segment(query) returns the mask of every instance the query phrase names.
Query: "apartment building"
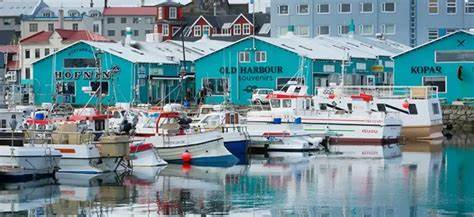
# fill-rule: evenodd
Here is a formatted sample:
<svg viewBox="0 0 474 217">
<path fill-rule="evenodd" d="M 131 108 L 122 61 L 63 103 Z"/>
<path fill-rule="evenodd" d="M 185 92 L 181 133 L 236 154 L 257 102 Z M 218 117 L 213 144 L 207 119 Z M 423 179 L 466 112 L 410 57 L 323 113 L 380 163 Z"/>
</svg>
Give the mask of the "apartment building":
<svg viewBox="0 0 474 217">
<path fill-rule="evenodd" d="M 34 16 L 42 9 L 49 6 L 41 0 L 4 0 L 0 2 L 0 31 L 2 35 L 7 33 L 3 31 L 12 31 L 16 32 L 17 36 L 20 36 L 21 27 L 21 23 L 22 17 L 27 16 Z"/>
<path fill-rule="evenodd" d="M 50 32 L 56 29 L 85 30 L 98 34 L 102 34 L 102 14 L 103 8 L 95 7 L 80 7 L 76 8 L 64 7 L 58 8 L 48 7 L 44 7 L 35 14 L 34 15 L 24 16 L 21 21 L 21 36 L 25 37 L 42 31 L 46 31 Z"/>
<path fill-rule="evenodd" d="M 319 35 L 344 35 L 349 33 L 349 27 L 352 22 L 355 26 L 355 33 L 364 36 L 378 36 L 390 39 L 411 46 L 422 44 L 460 29 L 474 28 L 474 0 L 350 0 L 338 0 L 334 1 L 324 0 L 271 0 L 271 25 L 273 37 L 286 34 L 290 26 L 294 27 L 295 34 L 300 36 L 313 37 Z"/>
<path fill-rule="evenodd" d="M 147 34 L 153 33 L 154 27 L 158 13 L 157 7 L 153 6 L 143 6 L 141 7 L 108 7 L 104 8 L 103 17 L 103 24 L 104 26 L 103 35 L 111 39 L 116 41 L 120 41 L 124 39 L 126 35 L 126 28 L 131 26 L 133 40 L 141 41 L 145 41 Z"/>
</svg>

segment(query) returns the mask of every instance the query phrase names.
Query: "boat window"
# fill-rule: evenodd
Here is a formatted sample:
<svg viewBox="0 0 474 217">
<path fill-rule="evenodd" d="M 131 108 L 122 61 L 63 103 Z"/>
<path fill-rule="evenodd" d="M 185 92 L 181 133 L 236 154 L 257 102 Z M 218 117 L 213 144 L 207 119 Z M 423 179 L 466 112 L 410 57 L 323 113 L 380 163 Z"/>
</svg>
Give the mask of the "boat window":
<svg viewBox="0 0 474 217">
<path fill-rule="evenodd" d="M 292 104 L 292 101 L 290 99 L 286 99 L 282 101 L 282 107 L 285 108 L 290 108 Z"/>
<path fill-rule="evenodd" d="M 433 112 L 435 115 L 440 114 L 440 109 L 438 103 L 432 103 L 432 106 Z"/>
<path fill-rule="evenodd" d="M 327 104 L 325 103 L 321 103 L 320 105 L 319 103 L 320 110 L 327 110 Z"/>
<path fill-rule="evenodd" d="M 414 115 L 418 114 L 416 104 L 409 104 L 409 112 L 410 114 L 414 114 Z"/>
<path fill-rule="evenodd" d="M 269 102 L 271 103 L 271 107 L 274 108 L 280 108 L 280 100 L 277 99 L 273 99 Z"/>
<path fill-rule="evenodd" d="M 352 112 L 353 111 L 352 104 L 353 103 L 347 103 L 347 107 L 349 112 Z"/>
<path fill-rule="evenodd" d="M 205 117 L 202 121 L 202 123 L 207 123 L 209 125 L 218 125 L 219 121 L 219 116 L 217 115 L 212 115 Z"/>
<path fill-rule="evenodd" d="M 114 118 L 120 118 L 120 113 L 117 111 L 115 111 L 113 115 Z"/>
<path fill-rule="evenodd" d="M 311 104 L 311 100 L 309 99 L 308 98 L 305 102 L 305 109 L 308 110 L 312 108 Z"/>
<path fill-rule="evenodd" d="M 105 129 L 105 120 L 96 120 L 95 123 L 95 130 L 97 131 L 101 131 Z"/>
<path fill-rule="evenodd" d="M 386 108 L 385 104 L 377 104 L 377 108 L 379 112 L 386 112 Z"/>
<path fill-rule="evenodd" d="M 1 128 L 7 128 L 7 123 L 6 125 L 7 121 L 4 119 L 2 119 L 1 122 Z"/>
</svg>

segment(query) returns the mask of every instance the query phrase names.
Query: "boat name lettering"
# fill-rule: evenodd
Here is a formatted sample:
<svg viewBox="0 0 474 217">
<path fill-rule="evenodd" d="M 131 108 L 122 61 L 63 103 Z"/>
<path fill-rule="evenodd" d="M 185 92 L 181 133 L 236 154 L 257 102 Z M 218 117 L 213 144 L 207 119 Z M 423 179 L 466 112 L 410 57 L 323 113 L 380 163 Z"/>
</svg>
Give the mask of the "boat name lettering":
<svg viewBox="0 0 474 217">
<path fill-rule="evenodd" d="M 255 66 L 251 67 L 220 67 L 218 71 L 222 74 L 234 74 L 238 72 L 238 73 L 245 74 L 279 74 L 283 73 L 283 67 L 281 66 Z"/>
<path fill-rule="evenodd" d="M 430 74 L 442 73 L 442 67 L 440 66 L 412 66 L 411 69 L 411 73 L 414 74 L 427 74 L 432 73 Z"/>
<path fill-rule="evenodd" d="M 378 131 L 373 129 L 363 129 L 362 132 L 365 133 L 378 133 Z"/>
</svg>

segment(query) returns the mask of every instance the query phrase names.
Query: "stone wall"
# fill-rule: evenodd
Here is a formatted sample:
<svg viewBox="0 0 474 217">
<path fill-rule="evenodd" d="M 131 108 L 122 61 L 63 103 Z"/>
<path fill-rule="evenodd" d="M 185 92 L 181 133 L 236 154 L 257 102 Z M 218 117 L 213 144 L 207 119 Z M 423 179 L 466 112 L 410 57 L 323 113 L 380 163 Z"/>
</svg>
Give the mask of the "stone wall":
<svg viewBox="0 0 474 217">
<path fill-rule="evenodd" d="M 444 105 L 442 106 L 443 114 L 443 122 L 445 126 L 447 126 L 448 129 L 452 127 L 453 130 L 472 131 L 474 131 L 474 106 L 454 105 Z"/>
</svg>

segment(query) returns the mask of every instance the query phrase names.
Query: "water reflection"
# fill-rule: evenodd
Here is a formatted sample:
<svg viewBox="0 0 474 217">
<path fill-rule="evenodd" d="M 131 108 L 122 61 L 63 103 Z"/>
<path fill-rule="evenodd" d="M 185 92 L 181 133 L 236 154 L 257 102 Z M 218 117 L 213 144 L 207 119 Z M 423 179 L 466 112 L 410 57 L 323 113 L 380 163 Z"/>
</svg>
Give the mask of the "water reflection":
<svg viewBox="0 0 474 217">
<path fill-rule="evenodd" d="M 249 158 L 249 164 L 225 168 L 172 165 L 153 168 L 135 168 L 133 172 L 124 174 L 113 173 L 96 175 L 58 174 L 57 181 L 45 179 L 29 183 L 1 186 L 0 209 L 6 215 L 38 215 L 129 216 L 184 215 L 191 214 L 200 215 L 265 216 L 431 216 L 474 212 L 474 188 L 470 185 L 474 180 L 474 165 L 470 162 L 474 155 L 474 150 L 449 145 L 450 140 L 442 144 L 438 142 L 410 144 L 403 147 L 403 154 L 402 158 L 370 160 L 343 159 L 306 153 L 272 153 L 265 155 L 254 155 Z"/>
</svg>

